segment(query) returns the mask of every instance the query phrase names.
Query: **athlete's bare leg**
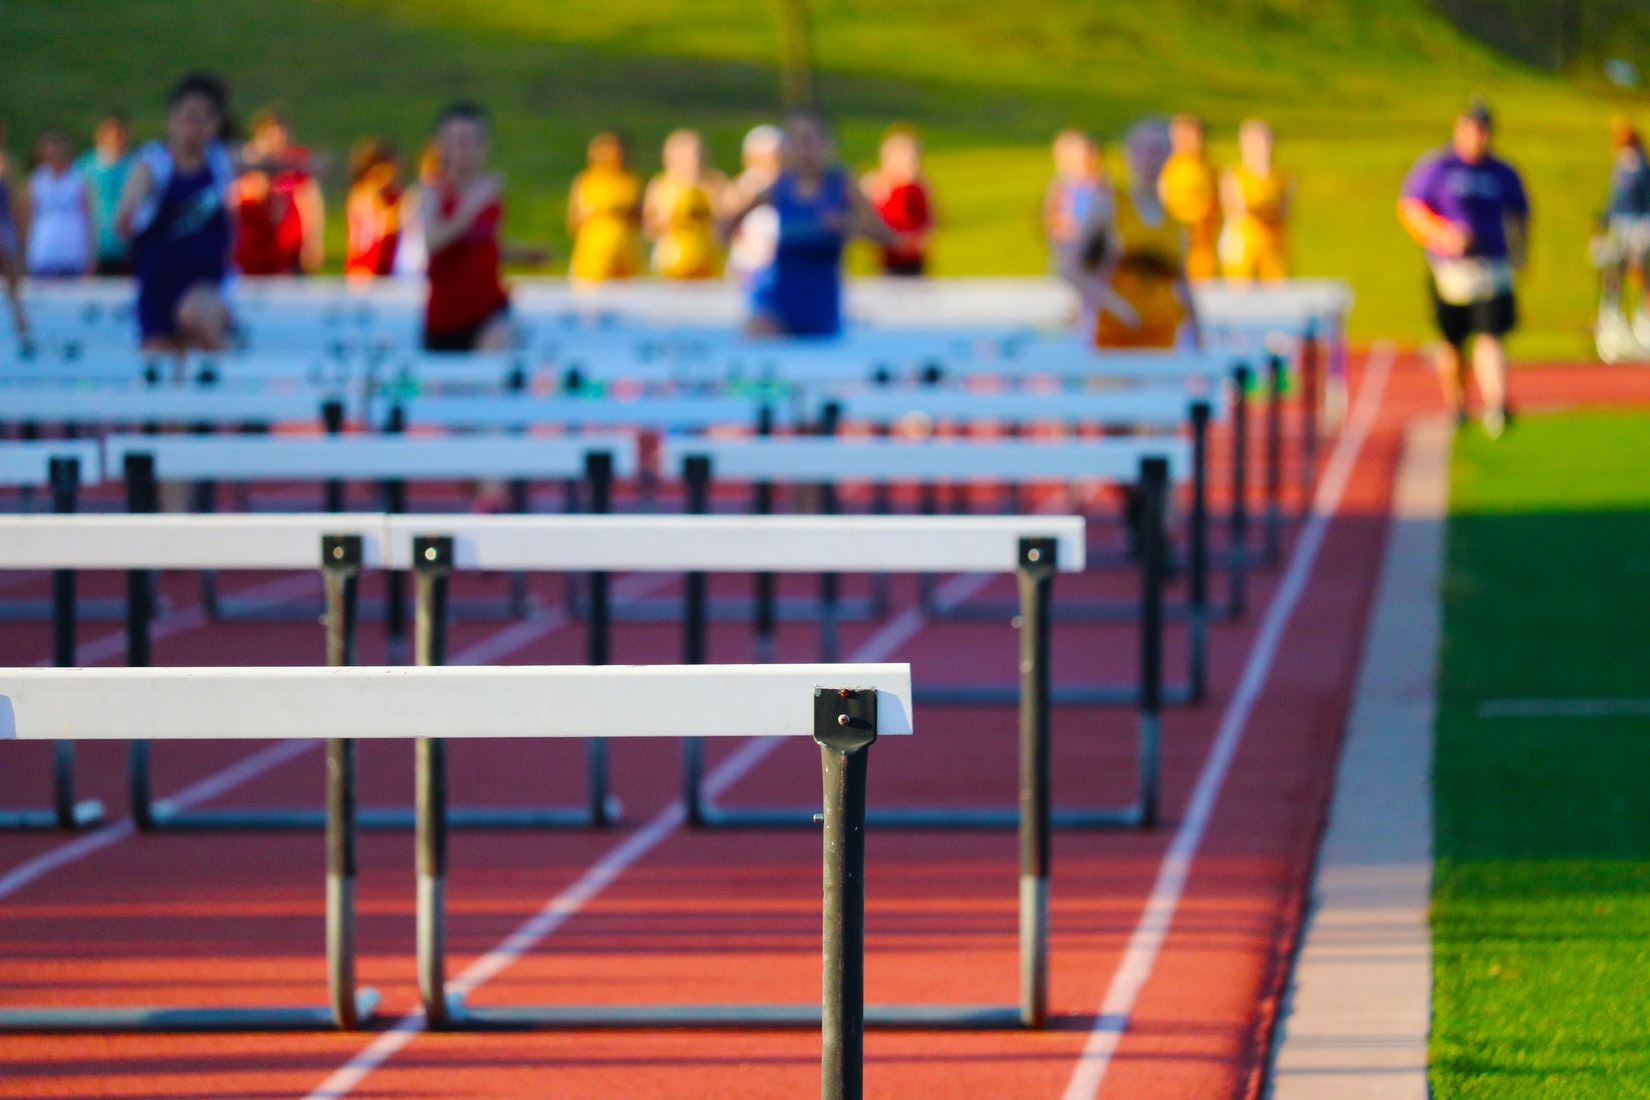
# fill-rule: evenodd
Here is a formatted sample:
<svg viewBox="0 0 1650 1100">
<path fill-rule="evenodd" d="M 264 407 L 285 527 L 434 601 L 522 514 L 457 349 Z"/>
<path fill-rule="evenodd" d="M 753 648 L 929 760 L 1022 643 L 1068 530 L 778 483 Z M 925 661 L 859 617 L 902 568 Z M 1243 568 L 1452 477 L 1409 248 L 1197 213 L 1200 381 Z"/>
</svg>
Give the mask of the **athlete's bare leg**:
<svg viewBox="0 0 1650 1100">
<path fill-rule="evenodd" d="M 745 327 L 745 335 L 753 337 L 777 337 L 786 335 L 785 330 L 776 319 L 767 314 L 759 313 L 749 318 Z"/>
<path fill-rule="evenodd" d="M 226 347 L 233 317 L 218 290 L 205 286 L 196 286 L 184 295 L 177 308 L 177 330 L 182 341 L 186 346 L 211 351 L 222 351 Z"/>
<path fill-rule="evenodd" d="M 1483 405 L 1483 420 L 1486 431 L 1493 437 L 1497 437 L 1505 425 L 1507 409 L 1507 364 L 1504 344 L 1499 337 L 1481 335 L 1476 338 L 1473 349 L 1473 367 Z"/>
<path fill-rule="evenodd" d="M 515 330 L 508 316 L 498 315 L 488 320 L 477 335 L 475 350 L 479 352 L 489 352 L 510 351 L 515 345 Z"/>
<path fill-rule="evenodd" d="M 1436 365 L 1440 384 L 1450 411 L 1458 418 L 1464 416 L 1467 405 L 1468 382 L 1464 348 L 1442 340 L 1437 348 Z"/>
</svg>

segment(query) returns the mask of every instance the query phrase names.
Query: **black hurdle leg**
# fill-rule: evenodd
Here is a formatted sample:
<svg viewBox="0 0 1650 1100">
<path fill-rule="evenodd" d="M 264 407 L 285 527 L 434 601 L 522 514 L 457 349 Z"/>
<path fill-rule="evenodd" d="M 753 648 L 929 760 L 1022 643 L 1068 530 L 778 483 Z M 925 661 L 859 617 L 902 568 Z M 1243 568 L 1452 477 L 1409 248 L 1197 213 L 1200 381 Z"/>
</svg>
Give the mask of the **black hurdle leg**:
<svg viewBox="0 0 1650 1100">
<path fill-rule="evenodd" d="M 403 570 L 387 570 L 384 574 L 384 618 L 387 641 L 388 663 L 393 664 L 403 663 L 406 656 L 406 578 Z M 400 480 L 387 480 L 381 483 L 381 495 L 383 510 L 390 514 L 400 514 L 406 510 L 406 483 Z M 384 429 L 387 434 L 399 434 L 405 431 L 405 414 L 402 406 L 398 405 L 391 409 Z"/>
<path fill-rule="evenodd" d="M 1189 539 L 1190 545 L 1188 608 L 1188 628 L 1189 640 L 1188 673 L 1189 693 L 1191 702 L 1202 702 L 1206 694 L 1209 611 L 1208 606 L 1208 523 L 1207 487 L 1208 424 L 1211 416 L 1211 405 L 1206 401 L 1193 402 L 1191 410 L 1193 433 L 1192 477 L 1193 481 Z"/>
<path fill-rule="evenodd" d="M 415 742 L 416 965 L 421 999 L 430 1028 L 445 1028 L 451 1019 L 445 981 L 445 884 L 447 865 L 448 812 L 446 782 L 445 741 L 437 738 L 418 738 Z M 415 537 L 413 544 L 415 594 L 414 663 L 421 666 L 444 665 L 446 657 L 447 582 L 453 558 L 453 539 L 446 537 Z"/>
<path fill-rule="evenodd" d="M 511 617 L 521 619 L 529 615 L 530 607 L 528 584 L 528 573 L 515 571 L 509 578 L 508 610 Z M 526 480 L 519 479 L 508 482 L 509 509 L 512 514 L 523 515 L 530 511 L 531 499 L 530 483 Z"/>
<path fill-rule="evenodd" d="M 701 572 L 689 572 L 684 579 L 683 662 L 689 665 L 704 664 L 706 659 L 706 575 Z M 687 822 L 698 827 L 705 822 L 703 799 L 703 744 L 701 738 L 684 738 L 682 746 L 683 798 Z M 690 455 L 685 459 L 683 474 L 687 495 L 687 511 L 700 516 L 708 511 L 710 467 L 709 457 L 702 455 Z"/>
<path fill-rule="evenodd" d="M 355 942 L 355 883 L 357 868 L 356 742 L 352 739 L 331 739 L 326 746 L 326 848 L 327 852 L 326 939 L 329 1004 L 335 1026 L 346 1031 L 356 1028 L 371 1007 L 362 1003 L 356 989 Z M 325 593 L 326 665 L 337 667 L 355 665 L 358 612 L 358 580 L 362 559 L 361 536 L 325 536 L 322 545 L 322 576 Z"/>
<path fill-rule="evenodd" d="M 1232 467 L 1231 478 L 1232 496 L 1227 554 L 1228 564 L 1228 615 L 1240 619 L 1245 609 L 1245 585 L 1249 551 L 1248 540 L 1247 483 L 1248 439 L 1248 389 L 1253 375 L 1248 365 L 1240 363 L 1232 372 L 1236 391 L 1233 409 Z"/>
<path fill-rule="evenodd" d="M 820 660 L 825 663 L 836 663 L 840 648 L 840 615 L 839 606 L 841 574 L 827 572 L 820 575 L 819 613 L 818 618 Z M 820 436 L 835 436 L 841 416 L 841 405 L 835 401 L 827 401 L 823 407 L 817 431 Z M 838 515 L 840 507 L 836 486 L 833 481 L 827 481 L 819 486 L 821 514 Z"/>
<path fill-rule="evenodd" d="M 1280 560 L 1282 551 L 1282 524 L 1281 501 L 1282 473 L 1282 406 L 1286 372 L 1285 361 L 1281 355 L 1272 354 L 1268 360 L 1268 371 L 1265 482 L 1264 556 L 1268 564 L 1275 564 Z"/>
<path fill-rule="evenodd" d="M 222 618 L 219 596 L 218 574 L 216 570 L 206 569 L 200 572 L 200 587 L 203 612 L 209 620 L 218 621 Z M 211 514 L 217 511 L 218 497 L 217 484 L 215 480 L 207 479 L 194 482 L 191 491 L 193 511 L 199 514 Z M 211 435 L 215 427 L 210 424 L 196 424 L 191 431 L 197 435 Z"/>
<path fill-rule="evenodd" d="M 323 484 L 323 509 L 329 513 L 340 513 L 346 510 L 346 490 L 344 481 L 337 479 L 328 479 Z M 329 436 L 338 436 L 342 434 L 344 426 L 344 407 L 342 401 L 335 399 L 329 399 L 322 404 L 322 416 L 325 433 Z"/>
<path fill-rule="evenodd" d="M 609 575 L 605 570 L 589 573 L 589 612 L 587 620 L 587 661 L 592 666 L 607 665 L 610 660 L 610 596 Z M 587 800 L 590 823 L 595 826 L 610 825 L 618 815 L 610 803 L 608 777 L 608 748 L 605 739 L 594 738 L 587 742 Z M 613 473 L 613 456 L 609 451 L 590 452 L 586 457 L 586 469 L 590 490 L 590 513 L 605 514 L 611 512 L 611 485 Z"/>
<path fill-rule="evenodd" d="M 1322 360 L 1320 354 L 1318 325 L 1316 319 L 1311 319 L 1305 329 L 1301 353 L 1302 407 L 1301 469 L 1300 473 L 1301 499 L 1300 511 L 1304 515 L 1310 511 L 1315 487 L 1319 436 L 1320 389 Z"/>
<path fill-rule="evenodd" d="M 823 815 L 822 1096 L 826 1100 L 860 1100 L 863 1090 L 864 983 L 865 814 L 868 750 L 877 737 L 877 693 L 873 690 L 817 688 L 814 701 L 814 737 L 822 749 Z"/>
<path fill-rule="evenodd" d="M 53 818 L 58 827 L 66 829 L 80 828 L 100 822 L 104 815 L 101 802 L 76 803 L 75 795 L 74 742 L 65 740 L 54 743 L 53 768 Z M 73 667 L 76 663 L 77 633 L 76 604 L 77 579 L 74 570 L 59 569 L 53 572 L 52 620 L 53 663 L 57 667 Z M 73 514 L 77 509 L 80 478 L 79 460 L 75 458 L 53 458 L 49 461 L 48 478 L 55 514 Z"/>
<path fill-rule="evenodd" d="M 753 600 L 754 662 L 759 663 L 772 663 L 776 654 L 776 578 L 772 572 L 758 572 L 754 578 Z M 753 511 L 760 516 L 772 514 L 774 507 L 774 488 L 772 482 L 760 481 L 753 487 Z M 773 415 L 771 407 L 764 405 L 760 411 L 756 431 L 758 438 L 771 437 L 773 428 Z"/>
<path fill-rule="evenodd" d="M 1142 827 L 1152 827 L 1158 822 L 1160 795 L 1160 725 L 1163 689 L 1163 598 L 1166 541 L 1164 532 L 1168 478 L 1168 463 L 1161 456 L 1142 459 L 1141 482 L 1143 501 L 1141 625 L 1139 744 L 1139 819 Z"/>
<path fill-rule="evenodd" d="M 154 592 L 154 575 L 150 570 L 129 570 L 127 576 L 127 663 L 129 667 L 149 667 L 151 663 L 150 624 L 153 614 Z M 134 740 L 129 745 L 129 795 L 134 823 L 139 830 L 152 830 L 155 824 L 150 767 L 150 747 L 148 741 Z M 123 460 L 128 512 L 135 514 L 150 514 L 159 510 L 154 455 L 128 452 Z"/>
<path fill-rule="evenodd" d="M 1033 1029 L 1046 1026 L 1048 1010 L 1048 917 L 1052 819 L 1050 770 L 1051 636 L 1052 584 L 1057 565 L 1057 542 L 1049 538 L 1023 538 L 1019 545 L 1017 575 L 1020 599 L 1019 821 L 1021 861 L 1020 876 L 1020 1024 Z"/>
</svg>

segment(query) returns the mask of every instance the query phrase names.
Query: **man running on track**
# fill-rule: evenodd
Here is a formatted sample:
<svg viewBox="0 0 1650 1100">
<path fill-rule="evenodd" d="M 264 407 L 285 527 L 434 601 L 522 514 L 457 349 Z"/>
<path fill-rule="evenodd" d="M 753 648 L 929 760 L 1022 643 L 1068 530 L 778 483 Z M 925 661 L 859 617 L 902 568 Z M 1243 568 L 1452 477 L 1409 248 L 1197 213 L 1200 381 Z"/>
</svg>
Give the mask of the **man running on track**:
<svg viewBox="0 0 1650 1100">
<path fill-rule="evenodd" d="M 1526 191 L 1517 171 L 1491 153 L 1492 119 L 1488 106 L 1476 98 L 1456 120 L 1451 147 L 1426 154 L 1416 163 L 1403 185 L 1398 214 L 1408 233 L 1427 250 L 1430 295 L 1444 343 L 1439 349 L 1438 370 L 1445 394 L 1460 424 L 1466 420 L 1468 345 L 1481 399 L 1483 427 L 1492 438 L 1500 436 L 1508 420 L 1507 365 L 1503 337 L 1515 327 L 1514 272 L 1523 266 L 1530 208 Z"/>
<path fill-rule="evenodd" d="M 129 174 L 116 216 L 117 229 L 131 241 L 138 289 L 137 315 L 144 348 L 182 352 L 190 349 L 221 350 L 227 345 L 233 323 L 226 296 L 234 228 L 228 196 L 235 179 L 235 164 L 219 137 L 227 112 L 227 90 L 216 77 L 193 73 L 177 83 L 168 100 L 167 139 L 143 145 Z"/>
</svg>

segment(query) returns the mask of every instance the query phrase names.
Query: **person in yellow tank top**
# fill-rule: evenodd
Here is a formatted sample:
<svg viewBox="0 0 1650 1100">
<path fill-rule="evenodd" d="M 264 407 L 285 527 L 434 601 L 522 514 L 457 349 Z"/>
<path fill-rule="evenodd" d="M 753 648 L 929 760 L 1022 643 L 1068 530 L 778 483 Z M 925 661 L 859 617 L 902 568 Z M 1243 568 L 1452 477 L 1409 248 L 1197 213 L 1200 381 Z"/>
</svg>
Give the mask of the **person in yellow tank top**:
<svg viewBox="0 0 1650 1100">
<path fill-rule="evenodd" d="M 706 166 L 702 138 L 696 131 L 683 129 L 670 134 L 663 146 L 663 171 L 648 184 L 643 207 L 643 228 L 653 242 L 652 266 L 655 273 L 667 279 L 701 279 L 719 276 L 722 266 L 722 251 L 716 229 L 716 214 L 727 179 Z"/>
<path fill-rule="evenodd" d="M 569 273 L 572 282 L 585 284 L 635 277 L 644 271 L 640 227 L 642 180 L 627 168 L 627 149 L 621 137 L 606 131 L 593 138 L 588 149 L 588 167 L 575 178 L 570 192 L 568 222 L 574 241 Z"/>
<path fill-rule="evenodd" d="M 1190 279 L 1211 279 L 1218 275 L 1217 239 L 1220 227 L 1220 207 L 1217 175 L 1206 154 L 1203 122 L 1196 115 L 1184 114 L 1174 117 L 1169 129 L 1172 150 L 1157 180 L 1158 195 L 1167 211 L 1187 232 L 1186 272 Z"/>
<path fill-rule="evenodd" d="M 1286 279 L 1289 275 L 1287 222 L 1294 181 L 1273 163 L 1273 133 L 1263 120 L 1249 118 L 1239 129 L 1240 163 L 1231 167 L 1222 178 L 1222 202 L 1226 219 L 1220 242 L 1221 262 L 1227 279 L 1237 282 Z"/>
<path fill-rule="evenodd" d="M 1197 335 L 1185 267 L 1186 257 L 1185 232 L 1163 206 L 1155 185 L 1170 149 L 1164 124 L 1150 120 L 1136 124 L 1124 141 L 1129 180 L 1090 213 L 1063 273 L 1078 290 L 1085 304 L 1085 332 L 1100 348 L 1171 348 L 1185 331 Z"/>
</svg>

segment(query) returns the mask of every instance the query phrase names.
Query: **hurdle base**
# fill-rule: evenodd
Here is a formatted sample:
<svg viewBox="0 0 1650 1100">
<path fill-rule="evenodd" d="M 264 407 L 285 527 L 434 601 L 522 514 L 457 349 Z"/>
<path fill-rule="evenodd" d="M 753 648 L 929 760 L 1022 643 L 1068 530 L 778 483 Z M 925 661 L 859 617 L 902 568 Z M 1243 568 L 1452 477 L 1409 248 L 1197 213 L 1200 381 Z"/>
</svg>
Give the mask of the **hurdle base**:
<svg viewBox="0 0 1650 1100">
<path fill-rule="evenodd" d="M 326 828 L 326 812 L 319 808 L 221 809 L 181 810 L 165 802 L 156 802 L 151 809 L 153 831 L 228 831 L 320 831 Z M 448 825 L 455 828 L 522 830 L 597 828 L 619 823 L 623 814 L 622 802 L 610 795 L 606 801 L 606 823 L 598 827 L 587 807 L 467 806 L 448 810 Z M 409 807 L 365 807 L 357 810 L 357 828 L 379 830 L 409 830 L 415 827 L 415 811 Z"/>
<path fill-rule="evenodd" d="M 928 830 L 1017 830 L 1021 821 L 1018 807 L 910 806 L 902 807 L 867 807 L 866 826 L 883 829 Z M 702 803 L 695 827 L 711 829 L 767 829 L 817 827 L 820 823 L 817 811 L 807 807 L 726 807 Z M 1051 826 L 1061 829 L 1094 829 L 1139 828 L 1147 824 L 1141 806 L 1078 808 L 1051 811 Z"/>
<path fill-rule="evenodd" d="M 317 602 L 273 602 L 266 600 L 219 597 L 215 618 L 224 621 L 263 622 L 310 622 L 324 615 L 324 606 Z M 543 607 L 542 601 L 530 597 L 523 603 L 518 603 L 506 596 L 493 599 L 476 598 L 449 601 L 453 617 L 485 621 L 509 621 L 522 618 Z M 386 617 L 384 600 L 362 600 L 357 613 L 360 621 L 381 622 Z"/>
<path fill-rule="evenodd" d="M 448 994 L 448 1027 L 454 1029 L 497 1030 L 658 1030 L 715 1028 L 764 1030 L 817 1029 L 821 1026 L 821 1007 L 815 1004 L 686 1004 L 567 1006 L 532 1005 L 510 1006 L 467 1006 L 459 995 Z M 926 1004 L 864 1006 L 865 1026 L 888 1030 L 1025 1030 L 1018 1006 Z"/>
<path fill-rule="evenodd" d="M 914 702 L 941 705 L 1015 705 L 1021 697 L 1018 684 L 931 684 L 914 686 L 913 695 Z M 1050 691 L 1051 703 L 1062 705 L 1137 705 L 1141 701 L 1138 686 L 1122 683 L 1109 683 L 1055 685 Z M 1165 685 L 1162 694 L 1164 704 L 1179 705 L 1194 702 L 1196 698 L 1189 683 Z"/>
<path fill-rule="evenodd" d="M 127 618 L 126 600 L 119 597 L 93 597 L 77 599 L 75 615 L 78 622 L 122 622 Z M 53 601 L 49 598 L 34 598 L 23 597 L 0 601 L 0 622 L 23 621 L 51 621 L 54 612 Z M 164 597 L 157 597 L 155 605 L 156 616 L 166 613 L 171 607 Z"/>
<path fill-rule="evenodd" d="M 0 811 L 0 831 L 21 831 L 75 829 L 88 828 L 102 823 L 106 817 L 104 805 L 99 800 L 85 800 L 75 804 L 72 811 L 72 823 L 66 826 L 60 821 L 55 811 L 50 809 L 28 809 Z"/>
<path fill-rule="evenodd" d="M 0 1032 L 201 1032 L 310 1031 L 337 1030 L 330 1006 L 271 1007 L 176 1008 L 142 1007 L 28 1008 L 0 1009 Z M 365 1023 L 373 1017 L 381 998 L 376 990 L 368 988 L 357 991 L 355 998 L 358 1023 Z"/>
<path fill-rule="evenodd" d="M 1102 600 L 1056 602 L 1051 611 L 1052 621 L 1086 623 L 1129 623 L 1140 619 L 1139 600 Z M 1020 615 L 1020 607 L 1017 601 L 991 601 L 971 600 L 941 608 L 930 608 L 927 613 L 936 620 L 969 622 L 1010 620 Z M 1187 621 L 1193 617 L 1193 608 L 1185 602 L 1164 606 L 1164 619 L 1174 621 Z"/>
</svg>

